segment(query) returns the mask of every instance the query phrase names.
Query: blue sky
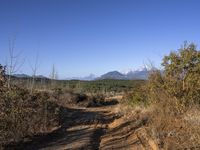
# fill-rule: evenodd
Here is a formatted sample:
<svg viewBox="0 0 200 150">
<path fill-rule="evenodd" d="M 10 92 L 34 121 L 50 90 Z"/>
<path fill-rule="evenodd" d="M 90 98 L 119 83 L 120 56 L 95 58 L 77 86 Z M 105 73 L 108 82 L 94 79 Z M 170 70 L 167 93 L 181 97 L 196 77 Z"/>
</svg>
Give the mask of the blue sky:
<svg viewBox="0 0 200 150">
<path fill-rule="evenodd" d="M 150 60 L 157 66 L 161 63 L 162 57 L 167 54 L 172 50 L 178 49 L 182 43 L 186 40 L 194 42 L 199 46 L 200 38 L 200 0 L 0 0 L 0 63 L 4 64 L 8 55 L 8 40 L 16 37 L 15 53 L 20 53 L 20 58 L 26 60 L 20 71 L 26 73 L 31 74 L 30 64 L 34 64 L 37 53 L 39 62 L 38 74 L 49 75 L 53 64 L 55 64 L 57 70 L 60 77 L 85 76 L 91 73 L 98 75 L 114 70 L 121 70 L 129 68 L 137 68 Z"/>
</svg>

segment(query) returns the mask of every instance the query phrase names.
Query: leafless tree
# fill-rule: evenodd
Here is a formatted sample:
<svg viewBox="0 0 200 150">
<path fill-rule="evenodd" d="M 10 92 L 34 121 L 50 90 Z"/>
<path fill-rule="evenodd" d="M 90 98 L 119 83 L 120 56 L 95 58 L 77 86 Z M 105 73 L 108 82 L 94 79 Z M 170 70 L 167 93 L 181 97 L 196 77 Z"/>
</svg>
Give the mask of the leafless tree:
<svg viewBox="0 0 200 150">
<path fill-rule="evenodd" d="M 8 51 L 9 49 L 8 53 L 9 51 L 9 56 L 6 62 L 7 69 L 8 79 L 8 86 L 10 89 L 11 80 L 11 76 L 15 73 L 19 71 L 23 64 L 24 64 L 25 60 L 21 60 L 20 58 L 21 52 L 17 54 L 15 53 L 16 43 L 15 45 L 16 41 L 16 38 L 12 38 L 14 39 L 10 39 L 9 42 L 9 47 Z"/>
<path fill-rule="evenodd" d="M 39 65 L 38 61 L 39 57 L 38 53 L 37 53 L 34 65 L 33 66 L 30 62 L 30 66 L 32 71 L 32 77 L 30 89 L 31 89 L 31 93 L 32 93 L 35 87 L 35 78 L 36 78 L 39 66 Z"/>
<path fill-rule="evenodd" d="M 52 70 L 50 75 L 51 83 L 51 87 L 55 86 L 55 80 L 59 79 L 58 78 L 58 74 L 56 70 L 54 63 L 52 66 Z"/>
<path fill-rule="evenodd" d="M 156 68 L 154 63 L 151 59 L 147 59 L 147 61 L 145 62 L 143 62 L 144 67 L 149 70 L 152 71 L 154 71 L 158 69 Z"/>
</svg>

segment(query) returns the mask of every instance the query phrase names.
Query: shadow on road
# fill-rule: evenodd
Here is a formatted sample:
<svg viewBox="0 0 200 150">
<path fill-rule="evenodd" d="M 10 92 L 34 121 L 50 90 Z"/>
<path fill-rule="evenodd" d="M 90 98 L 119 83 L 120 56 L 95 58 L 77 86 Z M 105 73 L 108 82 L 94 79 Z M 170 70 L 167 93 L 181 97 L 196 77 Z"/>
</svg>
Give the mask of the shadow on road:
<svg viewBox="0 0 200 150">
<path fill-rule="evenodd" d="M 83 109 L 67 108 L 63 107 L 61 108 L 60 123 L 60 128 L 50 133 L 46 134 L 37 135 L 32 137 L 29 137 L 30 140 L 26 142 L 21 142 L 13 144 L 11 144 L 5 147 L 5 149 L 11 149 L 20 150 L 27 149 L 31 150 L 44 149 L 58 149 L 62 147 L 62 149 L 71 149 L 69 150 L 76 149 L 98 149 L 100 141 L 100 137 L 104 134 L 105 127 L 100 127 L 102 126 L 112 122 L 117 117 L 107 111 L 98 110 L 92 111 L 89 109 Z"/>
</svg>

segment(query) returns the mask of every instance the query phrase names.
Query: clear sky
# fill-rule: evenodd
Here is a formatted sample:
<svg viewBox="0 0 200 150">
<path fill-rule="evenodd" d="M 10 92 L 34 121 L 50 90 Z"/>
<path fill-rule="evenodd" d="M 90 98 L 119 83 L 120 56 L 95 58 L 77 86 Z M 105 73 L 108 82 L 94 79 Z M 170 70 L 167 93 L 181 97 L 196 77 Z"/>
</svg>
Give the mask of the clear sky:
<svg viewBox="0 0 200 150">
<path fill-rule="evenodd" d="M 0 63 L 5 63 L 8 52 L 8 40 L 16 37 L 15 52 L 20 54 L 21 59 L 25 58 L 25 62 L 20 71 L 26 73 L 31 74 L 30 64 L 34 64 L 37 53 L 39 62 L 38 74 L 48 75 L 54 63 L 60 77 L 85 76 L 91 73 L 98 75 L 115 70 L 121 70 L 129 68 L 133 69 L 138 67 L 149 60 L 153 61 L 158 67 L 164 54 L 168 54 L 171 50 L 179 48 L 183 41 L 187 40 L 199 44 L 200 40 L 200 0 L 0 0 Z"/>
</svg>

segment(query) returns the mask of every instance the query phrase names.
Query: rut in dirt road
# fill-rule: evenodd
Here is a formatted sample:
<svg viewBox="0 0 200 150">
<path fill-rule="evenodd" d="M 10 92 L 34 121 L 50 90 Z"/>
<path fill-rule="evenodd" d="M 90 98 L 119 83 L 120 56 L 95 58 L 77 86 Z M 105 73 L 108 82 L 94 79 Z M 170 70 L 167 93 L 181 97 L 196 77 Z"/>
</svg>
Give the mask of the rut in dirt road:
<svg viewBox="0 0 200 150">
<path fill-rule="evenodd" d="M 117 117 L 117 116 L 106 109 L 100 108 L 89 108 L 85 109 L 75 108 L 63 108 L 63 119 L 62 117 L 63 122 L 61 122 L 61 127 L 51 133 L 50 133 L 46 135 L 42 135 L 33 137 L 31 141 L 7 147 L 6 149 L 18 149 L 23 150 L 27 149 L 32 150 L 44 149 L 53 150 L 57 149 L 64 150 L 77 150 L 81 149 L 94 150 L 99 149 L 101 136 L 105 133 L 108 124 L 114 121 Z"/>
<path fill-rule="evenodd" d="M 108 106 L 92 108 L 63 108 L 63 114 L 62 118 L 61 127 L 51 133 L 45 135 L 32 137 L 31 141 L 7 147 L 7 149 L 24 150 L 86 150 L 117 150 L 115 149 L 122 150 L 141 150 L 139 149 L 157 150 L 157 149 L 153 141 L 150 142 L 154 145 L 149 145 L 149 138 L 144 131 L 138 132 L 148 120 L 147 118 L 133 118 L 128 121 L 125 117 L 114 111 L 116 107 L 121 107 L 116 105 L 114 106 Z"/>
<path fill-rule="evenodd" d="M 66 128 L 64 128 L 62 134 L 65 134 L 65 136 L 54 141 L 52 141 L 42 147 L 39 148 L 41 149 L 59 149 L 74 150 L 83 149 L 94 150 L 99 149 L 100 141 L 101 136 L 105 133 L 106 127 L 107 125 L 115 119 L 114 115 L 107 111 L 99 110 L 95 108 L 96 109 L 75 109 L 67 110 L 67 114 L 69 114 L 64 119 L 66 122 Z"/>
</svg>

